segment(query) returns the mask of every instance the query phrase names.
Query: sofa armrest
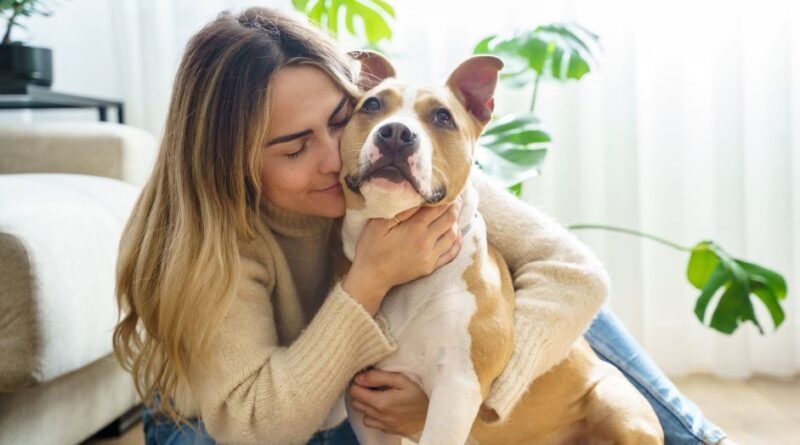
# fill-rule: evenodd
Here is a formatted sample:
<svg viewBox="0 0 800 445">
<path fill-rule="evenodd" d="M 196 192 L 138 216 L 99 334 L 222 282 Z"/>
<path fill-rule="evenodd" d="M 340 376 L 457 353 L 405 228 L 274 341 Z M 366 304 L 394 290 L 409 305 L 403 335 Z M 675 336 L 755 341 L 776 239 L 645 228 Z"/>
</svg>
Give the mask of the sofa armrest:
<svg viewBox="0 0 800 445">
<path fill-rule="evenodd" d="M 44 383 L 85 366 L 112 352 L 112 332 L 117 320 L 117 307 L 115 293 L 115 270 L 120 236 L 140 191 L 139 187 L 115 180 L 93 176 L 65 174 L 17 174 L 0 176 L 0 358 L 0 393 Z"/>
<path fill-rule="evenodd" d="M 149 133 L 137 128 L 113 123 L 91 122 L 18 124 L 11 125 L 7 124 L 0 125 L 0 174 L 15 173 L 69 173 L 108 177 L 139 185 L 143 185 L 149 177 L 157 154 L 157 142 Z"/>
</svg>

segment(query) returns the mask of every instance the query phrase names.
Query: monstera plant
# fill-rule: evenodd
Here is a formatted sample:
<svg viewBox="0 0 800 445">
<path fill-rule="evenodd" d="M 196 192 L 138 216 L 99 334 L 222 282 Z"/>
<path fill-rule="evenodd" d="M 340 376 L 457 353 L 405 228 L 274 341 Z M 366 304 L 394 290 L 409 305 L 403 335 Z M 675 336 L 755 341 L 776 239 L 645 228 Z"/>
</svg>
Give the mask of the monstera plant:
<svg viewBox="0 0 800 445">
<path fill-rule="evenodd" d="M 325 30 L 334 37 L 339 37 L 339 27 L 343 20 L 347 31 L 352 35 L 365 37 L 368 46 L 374 47 L 383 40 L 390 40 L 392 36 L 392 29 L 389 23 L 395 16 L 394 8 L 384 0 L 292 0 L 294 8 L 308 16 L 312 23 Z M 357 28 L 356 22 L 363 24 L 363 36 Z"/>
<path fill-rule="evenodd" d="M 534 29 L 507 35 L 491 35 L 481 40 L 474 49 L 475 54 L 493 54 L 503 59 L 506 65 L 500 81 L 511 88 L 525 88 L 533 84 L 529 111 L 519 114 L 508 114 L 495 119 L 487 128 L 480 141 L 481 150 L 477 153 L 477 162 L 480 168 L 519 195 L 524 180 L 539 173 L 551 139 L 534 113 L 540 82 L 544 79 L 559 81 L 578 80 L 590 72 L 595 62 L 594 53 L 598 48 L 598 37 L 577 24 L 548 24 Z"/>
<path fill-rule="evenodd" d="M 475 54 L 493 54 L 503 58 L 505 65 L 500 81 L 511 88 L 532 88 L 530 106 L 525 112 L 496 116 L 483 133 L 476 154 L 476 164 L 486 173 L 518 195 L 524 180 L 538 174 L 552 139 L 534 113 L 538 91 L 542 80 L 564 81 L 579 80 L 591 72 L 596 63 L 595 55 L 599 48 L 598 36 L 577 24 L 567 23 L 553 23 L 506 35 L 491 35 L 481 40 L 474 48 Z M 731 334 L 744 322 L 752 322 L 763 335 L 763 323 L 755 314 L 754 301 L 761 301 L 768 311 L 776 329 L 784 322 L 785 316 L 781 303 L 787 296 L 787 286 L 783 277 L 775 271 L 734 257 L 713 241 L 702 241 L 691 247 L 686 247 L 661 238 L 632 229 L 594 224 L 576 224 L 568 227 L 572 230 L 597 229 L 636 235 L 688 253 L 687 279 L 699 292 L 694 311 L 699 321 L 720 332 Z M 395 15 L 394 10 L 385 0 L 292 0 L 295 8 L 307 14 L 312 21 L 336 37 L 343 16 L 349 34 L 359 36 L 356 21 L 361 22 L 367 46 L 374 48 L 380 41 L 392 38 L 390 21 Z M 711 302 L 718 295 L 716 307 L 710 311 Z"/>
</svg>

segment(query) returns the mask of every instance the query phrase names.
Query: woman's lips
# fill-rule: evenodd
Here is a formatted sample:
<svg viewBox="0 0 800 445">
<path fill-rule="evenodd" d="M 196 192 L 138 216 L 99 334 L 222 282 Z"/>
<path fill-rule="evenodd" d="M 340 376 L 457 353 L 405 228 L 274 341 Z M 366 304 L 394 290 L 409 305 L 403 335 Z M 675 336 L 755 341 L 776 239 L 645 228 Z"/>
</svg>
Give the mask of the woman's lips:
<svg viewBox="0 0 800 445">
<path fill-rule="evenodd" d="M 327 188 L 318 191 L 325 193 L 338 194 L 342 192 L 342 190 L 341 186 L 338 182 Z"/>
</svg>

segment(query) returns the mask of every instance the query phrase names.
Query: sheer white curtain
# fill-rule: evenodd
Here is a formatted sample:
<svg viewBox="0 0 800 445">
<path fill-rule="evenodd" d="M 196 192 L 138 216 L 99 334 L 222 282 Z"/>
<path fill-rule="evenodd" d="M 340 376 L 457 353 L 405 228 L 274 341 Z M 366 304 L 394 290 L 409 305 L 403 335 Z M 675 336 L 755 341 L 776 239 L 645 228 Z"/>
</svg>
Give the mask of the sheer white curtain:
<svg viewBox="0 0 800 445">
<path fill-rule="evenodd" d="M 684 279 L 687 256 L 658 245 L 619 235 L 591 233 L 584 236 L 607 263 L 613 279 L 612 306 L 668 373 L 678 374 L 704 369 L 724 376 L 746 376 L 756 372 L 787 376 L 800 370 L 800 305 L 796 301 L 796 287 L 800 282 L 800 135 L 800 9 L 794 1 L 720 1 L 702 0 L 669 2 L 605 2 L 577 1 L 570 4 L 568 16 L 598 32 L 603 38 L 606 52 L 600 73 L 575 88 L 552 88 L 540 114 L 552 122 L 557 142 L 543 177 L 528 182 L 529 200 L 541 203 L 565 222 L 585 221 L 604 222 L 638 228 L 689 245 L 710 237 L 733 254 L 773 268 L 786 276 L 792 293 L 786 302 L 787 322 L 776 332 L 763 337 L 749 324 L 729 337 L 701 327 L 691 311 L 698 293 Z M 770 324 L 766 311 L 759 310 L 760 318 Z"/>
<path fill-rule="evenodd" d="M 800 371 L 800 304 L 796 302 L 800 275 L 800 30 L 800 8 L 795 1 L 680 0 L 669 2 L 625 0 L 578 0 L 462 2 L 398 0 L 394 42 L 386 46 L 402 77 L 415 82 L 442 81 L 482 36 L 512 29 L 525 29 L 549 21 L 576 21 L 600 35 L 604 49 L 599 69 L 577 84 L 541 84 L 536 113 L 543 118 L 556 141 L 541 176 L 526 182 L 524 197 L 565 223 L 596 222 L 637 228 L 689 246 L 703 239 L 713 239 L 733 254 L 780 271 L 788 280 L 790 295 L 786 302 L 787 322 L 774 334 L 765 312 L 757 308 L 770 333 L 762 337 L 749 325 L 728 337 L 700 325 L 692 313 L 697 293 L 685 280 L 686 254 L 628 236 L 595 232 L 579 232 L 605 262 L 613 279 L 611 306 L 662 367 L 672 375 L 703 370 L 730 377 L 754 374 L 789 375 Z M 113 13 L 130 121 L 159 134 L 177 62 L 188 37 L 221 9 L 259 4 L 290 9 L 290 0 L 271 2 L 115 0 Z M 524 111 L 529 104 L 531 90 L 500 90 L 497 111 Z"/>
</svg>

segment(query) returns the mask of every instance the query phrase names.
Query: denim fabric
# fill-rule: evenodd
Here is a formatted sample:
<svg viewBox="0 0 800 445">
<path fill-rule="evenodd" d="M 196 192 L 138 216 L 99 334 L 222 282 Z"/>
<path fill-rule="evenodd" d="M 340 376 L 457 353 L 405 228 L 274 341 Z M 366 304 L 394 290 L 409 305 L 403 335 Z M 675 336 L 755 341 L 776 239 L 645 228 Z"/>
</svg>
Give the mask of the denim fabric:
<svg viewBox="0 0 800 445">
<path fill-rule="evenodd" d="M 720 428 L 704 418 L 700 409 L 692 402 L 682 395 L 674 385 L 662 372 L 612 312 L 603 307 L 584 336 L 600 358 L 618 368 L 625 376 L 650 403 L 657 415 L 664 431 L 666 445 L 680 445 L 715 444 L 726 436 Z"/>
<path fill-rule="evenodd" d="M 188 424 L 176 425 L 173 421 L 158 413 L 153 411 L 146 407 L 143 416 L 145 440 L 145 445 L 216 445 L 217 443 L 208 433 L 202 421 L 196 418 L 187 419 Z M 339 425 L 327 430 L 319 431 L 308 441 L 307 445 L 359 445 L 347 419 Z"/>
<path fill-rule="evenodd" d="M 146 407 L 143 416 L 143 420 L 145 439 L 145 445 L 216 445 L 215 441 L 207 432 L 202 421 L 196 418 L 192 418 L 188 419 L 188 424 L 182 424 L 178 425 L 170 419 L 158 413 L 152 411 Z"/>
<path fill-rule="evenodd" d="M 344 420 L 341 424 L 333 428 L 317 432 L 307 443 L 307 445 L 360 445 L 352 429 L 348 420 Z"/>
</svg>

